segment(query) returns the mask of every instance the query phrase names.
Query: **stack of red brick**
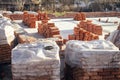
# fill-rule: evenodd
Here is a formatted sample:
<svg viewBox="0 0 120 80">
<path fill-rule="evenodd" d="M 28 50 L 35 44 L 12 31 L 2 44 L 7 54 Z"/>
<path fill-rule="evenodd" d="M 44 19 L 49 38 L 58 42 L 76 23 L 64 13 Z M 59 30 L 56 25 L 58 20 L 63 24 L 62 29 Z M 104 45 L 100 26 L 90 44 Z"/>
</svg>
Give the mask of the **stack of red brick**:
<svg viewBox="0 0 120 80">
<path fill-rule="evenodd" d="M 77 13 L 74 18 L 74 20 L 81 21 L 82 20 L 86 20 L 86 17 L 84 13 Z"/>
<path fill-rule="evenodd" d="M 10 17 L 11 20 L 22 20 L 23 18 L 23 14 L 11 14 Z"/>
<path fill-rule="evenodd" d="M 24 12 L 23 17 L 23 22 L 31 28 L 35 28 L 36 25 L 36 21 L 41 20 L 46 21 L 50 20 L 49 19 L 46 13 L 40 13 L 40 12 L 37 14 L 33 14 L 26 12 Z"/>
<path fill-rule="evenodd" d="M 45 41 L 40 40 L 42 41 L 35 42 L 30 44 L 31 43 L 24 44 L 20 44 L 13 49 L 12 52 L 12 65 L 11 63 L 12 69 L 12 76 L 13 80 L 60 80 L 60 62 L 59 53 L 59 49 L 55 43 L 56 42 L 51 41 L 43 40 Z M 46 56 L 41 56 L 44 55 Z M 38 51 L 35 51 L 36 50 Z"/>
<path fill-rule="evenodd" d="M 27 24 L 28 16 L 28 12 L 26 10 L 23 14 L 23 23 Z"/>
<path fill-rule="evenodd" d="M 71 40 L 80 40 L 87 41 L 99 39 L 99 36 L 97 35 L 102 35 L 102 27 L 98 25 L 96 25 L 92 23 L 90 23 L 92 22 L 88 20 L 86 21 L 82 21 L 77 25 L 78 26 L 74 28 L 74 34 L 68 35 L 68 39 Z"/>
<path fill-rule="evenodd" d="M 56 27 L 54 23 L 47 23 L 43 24 L 38 24 L 38 33 L 42 34 L 44 37 L 49 38 L 51 37 L 56 38 L 62 38 L 60 34 L 60 32 L 58 28 Z"/>
<path fill-rule="evenodd" d="M 81 28 L 77 27 L 75 27 L 74 30 L 74 34 L 68 35 L 68 39 L 71 40 L 78 40 L 87 41 L 99 39 L 98 35 L 92 33 Z"/>
<path fill-rule="evenodd" d="M 111 44 L 111 42 L 104 40 L 97 40 L 93 41 L 86 41 L 88 42 L 82 41 L 69 41 L 66 46 L 65 54 L 66 58 L 65 56 L 66 60 L 65 58 L 66 67 L 65 71 L 66 75 L 66 80 L 120 80 L 120 63 L 119 65 L 120 59 L 119 61 L 120 55 L 119 57 L 120 53 L 120 52 L 117 47 L 113 44 Z M 110 47 L 105 47 L 106 45 Z M 114 55 L 116 56 L 113 56 Z"/>
<path fill-rule="evenodd" d="M 13 46 L 13 42 L 10 42 L 10 44 L 1 44 L 0 47 L 0 63 L 7 63 L 11 61 L 11 51 Z"/>
<path fill-rule="evenodd" d="M 120 17 L 120 12 L 84 12 L 84 13 L 87 18 L 90 17 Z M 71 18 L 75 17 L 75 15 L 79 12 L 75 13 L 77 12 L 66 12 L 66 14 L 62 17 L 69 18 L 67 17 Z"/>
<path fill-rule="evenodd" d="M 38 12 L 38 17 L 37 15 L 38 20 L 49 20 L 48 15 L 45 13 Z"/>
<path fill-rule="evenodd" d="M 60 32 L 58 28 L 56 27 L 54 23 L 44 23 L 40 24 L 39 22 L 38 27 L 38 33 L 42 35 L 46 38 L 52 38 L 56 40 L 53 40 L 57 43 L 61 50 L 62 50 L 64 42 L 60 34 Z"/>
<path fill-rule="evenodd" d="M 37 20 L 37 15 L 35 14 L 31 14 L 27 12 L 24 12 L 23 17 L 23 22 L 27 25 L 29 26 L 27 27 L 34 28 L 35 28 L 36 24 L 36 22 L 38 19 Z"/>
<path fill-rule="evenodd" d="M 91 23 L 93 21 L 89 20 L 84 20 L 80 22 L 77 26 L 86 30 L 93 33 L 98 35 L 102 35 L 102 27 L 99 25 L 98 25 Z"/>
<path fill-rule="evenodd" d="M 69 76 L 69 79 L 67 80 L 120 80 L 120 68 L 102 68 L 95 71 L 88 71 L 87 69 L 79 68 L 75 68 L 67 67 L 67 69 L 69 72 L 67 76 Z"/>
<path fill-rule="evenodd" d="M 120 16 L 120 12 L 85 12 L 86 16 L 89 17 L 116 17 Z"/>
</svg>

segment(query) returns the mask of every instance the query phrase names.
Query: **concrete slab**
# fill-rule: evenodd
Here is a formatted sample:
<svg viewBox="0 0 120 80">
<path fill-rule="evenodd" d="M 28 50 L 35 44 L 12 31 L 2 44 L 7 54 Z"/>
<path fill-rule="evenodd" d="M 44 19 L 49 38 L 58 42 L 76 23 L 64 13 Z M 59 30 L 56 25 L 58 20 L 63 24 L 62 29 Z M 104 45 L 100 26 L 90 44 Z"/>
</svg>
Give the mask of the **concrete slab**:
<svg viewBox="0 0 120 80">
<path fill-rule="evenodd" d="M 97 17 L 98 18 L 87 18 L 87 20 L 92 20 L 93 22 L 91 23 L 97 24 L 102 26 L 103 30 L 103 35 L 100 36 L 100 39 L 104 39 L 104 35 L 108 34 L 108 33 L 112 32 L 117 29 L 118 25 L 120 22 L 120 18 L 116 17 Z M 68 39 L 68 35 L 70 34 L 74 34 L 73 33 L 74 26 L 75 28 L 80 21 L 76 21 L 72 19 L 74 18 L 61 18 L 59 19 L 52 19 L 48 22 L 52 22 L 55 23 L 56 27 L 58 27 L 60 31 L 61 36 L 65 39 Z M 21 26 L 30 34 L 34 36 L 36 36 L 36 38 L 43 38 L 37 33 L 37 31 L 38 33 L 37 28 L 29 28 L 25 25 L 23 24 L 21 20 L 17 20 L 16 22 Z M 42 21 L 37 21 L 37 23 L 41 22 Z M 108 21 L 106 24 L 106 20 L 108 19 Z M 100 21 L 99 22 L 99 18 L 102 20 Z M 114 22 L 118 22 L 119 23 L 114 23 Z M 36 26 L 38 26 L 37 24 Z"/>
<path fill-rule="evenodd" d="M 73 34 L 73 30 L 75 26 L 80 22 L 78 21 L 73 20 L 73 18 L 64 18 L 62 19 L 52 19 L 48 22 L 52 22 L 55 23 L 56 27 L 58 27 L 60 31 L 60 33 L 64 39 L 68 39 L 68 35 L 71 34 Z"/>
</svg>

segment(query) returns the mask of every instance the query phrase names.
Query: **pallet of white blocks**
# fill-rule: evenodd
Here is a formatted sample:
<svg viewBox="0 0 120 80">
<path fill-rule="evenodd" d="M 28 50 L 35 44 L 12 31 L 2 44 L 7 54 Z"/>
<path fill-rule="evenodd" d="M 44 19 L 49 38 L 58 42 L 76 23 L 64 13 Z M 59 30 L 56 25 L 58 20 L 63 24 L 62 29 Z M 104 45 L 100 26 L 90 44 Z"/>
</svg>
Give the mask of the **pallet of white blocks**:
<svg viewBox="0 0 120 80">
<path fill-rule="evenodd" d="M 54 41 L 44 40 L 40 40 L 42 41 L 37 41 L 33 43 L 28 43 L 20 44 L 13 49 L 12 52 L 12 70 L 13 80 L 60 80 L 60 63 L 59 52 L 59 48 L 55 42 Z"/>
<path fill-rule="evenodd" d="M 94 41 L 87 41 L 89 42 L 81 41 L 68 41 L 66 45 L 65 55 L 66 69 L 66 80 L 120 80 L 120 52 L 118 48 L 110 42 L 108 41 L 100 40 L 96 40 Z"/>
</svg>

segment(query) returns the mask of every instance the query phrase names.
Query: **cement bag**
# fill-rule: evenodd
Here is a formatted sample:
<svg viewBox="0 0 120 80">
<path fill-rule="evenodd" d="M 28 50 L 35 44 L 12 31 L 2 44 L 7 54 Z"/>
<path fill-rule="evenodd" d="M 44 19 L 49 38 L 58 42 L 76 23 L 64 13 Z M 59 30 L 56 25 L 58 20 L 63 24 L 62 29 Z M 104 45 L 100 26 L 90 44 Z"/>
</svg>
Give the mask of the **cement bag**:
<svg viewBox="0 0 120 80">
<path fill-rule="evenodd" d="M 34 43 L 28 44 L 29 43 L 25 44 L 20 44 L 12 50 L 12 69 L 13 79 L 16 80 L 22 80 L 20 79 L 29 80 L 37 80 L 35 79 L 42 80 L 60 80 L 60 65 L 59 52 L 59 48 L 55 42 L 51 41 L 47 41 L 43 40 L 45 41 L 39 41 Z"/>
<path fill-rule="evenodd" d="M 88 70 L 96 69 L 105 68 L 115 67 L 115 68 L 120 66 L 119 64 L 120 60 L 120 53 L 118 48 L 114 46 L 111 42 L 102 40 L 88 41 L 89 42 L 80 41 L 76 41 L 72 40 L 74 41 L 68 41 L 66 45 L 65 56 L 65 62 L 72 67 L 75 67 L 84 68 Z"/>
</svg>

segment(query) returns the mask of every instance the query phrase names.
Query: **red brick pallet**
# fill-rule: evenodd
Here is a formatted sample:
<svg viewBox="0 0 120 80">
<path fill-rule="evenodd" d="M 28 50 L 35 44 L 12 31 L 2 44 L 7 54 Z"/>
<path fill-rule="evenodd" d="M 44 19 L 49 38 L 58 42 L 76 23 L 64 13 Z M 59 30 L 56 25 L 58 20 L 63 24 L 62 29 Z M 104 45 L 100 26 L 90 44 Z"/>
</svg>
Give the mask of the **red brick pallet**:
<svg viewBox="0 0 120 80">
<path fill-rule="evenodd" d="M 75 67 L 77 68 L 71 68 L 70 66 L 66 65 L 67 69 L 66 67 L 66 80 L 120 80 L 120 68 L 103 68 L 93 71 L 88 71 L 87 69 L 79 68 Z"/>
<path fill-rule="evenodd" d="M 35 28 L 36 26 L 36 21 L 41 20 L 43 22 L 45 22 L 49 20 L 49 19 L 46 13 L 37 12 L 39 13 L 37 14 L 31 14 L 26 11 L 26 12 L 23 13 L 23 23 L 27 25 L 31 28 Z"/>
<path fill-rule="evenodd" d="M 93 33 L 98 35 L 102 35 L 102 27 L 99 25 L 98 25 L 91 23 L 93 21 L 87 20 L 88 21 L 85 20 L 83 21 L 81 21 L 77 26 L 86 30 Z"/>
<path fill-rule="evenodd" d="M 74 34 L 68 35 L 68 39 L 71 40 L 76 40 L 89 41 L 99 39 L 98 35 L 97 35 L 93 33 L 78 27 L 75 27 L 74 30 Z"/>
<path fill-rule="evenodd" d="M 46 24 L 42 23 L 44 24 L 38 24 L 38 33 L 42 34 L 44 37 L 49 38 L 51 37 L 56 38 L 61 38 L 59 39 L 63 38 L 61 37 L 59 29 L 56 27 L 54 23 L 44 23 Z"/>
<path fill-rule="evenodd" d="M 46 68 L 43 64 L 43 66 L 38 66 L 41 68 L 38 68 L 39 67 L 35 65 L 33 68 L 31 64 L 29 67 L 29 68 L 25 66 L 25 63 L 24 65 L 20 64 L 20 65 L 25 67 L 24 69 L 23 67 L 19 69 L 15 66 L 17 65 L 12 65 L 13 79 L 14 80 L 60 80 L 59 77 L 59 69 L 58 68 L 60 67 L 56 68 L 52 66 L 53 65 L 55 64 L 51 64 L 51 67 L 48 66 L 48 64 Z M 30 68 L 34 70 L 32 72 L 30 69 Z M 35 67 L 37 67 L 38 69 L 35 70 Z M 39 64 L 41 63 L 37 63 L 37 65 Z M 43 76 L 42 74 L 43 71 Z M 39 71 L 36 71 L 37 70 Z M 26 71 L 28 72 L 25 72 Z"/>
<path fill-rule="evenodd" d="M 13 42 L 10 43 L 12 44 L 4 44 L 0 45 L 0 63 L 7 63 L 11 62 L 11 50 L 13 46 Z"/>
<path fill-rule="evenodd" d="M 46 13 L 38 12 L 38 17 L 37 15 L 38 20 L 49 20 L 48 15 Z"/>
<path fill-rule="evenodd" d="M 37 77 L 33 78 L 35 77 L 31 77 L 19 78 L 13 77 L 14 79 L 12 80 L 51 80 L 49 76 L 40 76 L 42 77 Z"/>
<path fill-rule="evenodd" d="M 23 18 L 23 14 L 11 14 L 10 17 L 10 19 L 15 20 L 22 20 Z"/>
<path fill-rule="evenodd" d="M 60 34 L 60 32 L 58 28 L 56 27 L 54 23 L 44 23 L 40 24 L 39 22 L 38 27 L 38 33 L 42 35 L 47 38 L 56 38 L 56 40 L 55 40 L 58 45 L 60 48 L 61 49 L 63 45 L 63 40 Z"/>
<path fill-rule="evenodd" d="M 60 62 L 59 53 L 59 49 L 55 42 L 53 41 L 44 40 L 40 40 L 40 41 L 34 43 L 28 44 L 30 43 L 24 44 L 20 44 L 16 46 L 17 47 L 12 50 L 12 76 L 13 80 L 60 80 Z M 45 53 L 45 56 L 41 56 L 42 54 L 44 55 Z M 49 55 L 51 54 L 56 54 L 54 55 Z M 55 44 L 52 44 L 53 43 Z"/>
<path fill-rule="evenodd" d="M 86 20 L 86 17 L 84 13 L 77 13 L 74 18 L 74 20 L 81 21 L 82 20 Z"/>
<path fill-rule="evenodd" d="M 84 12 L 84 13 L 88 19 L 88 17 L 119 17 L 120 16 L 120 12 Z M 79 12 L 75 13 L 77 12 L 68 12 L 62 17 L 67 17 L 68 19 L 68 17 L 72 18 Z"/>
</svg>

